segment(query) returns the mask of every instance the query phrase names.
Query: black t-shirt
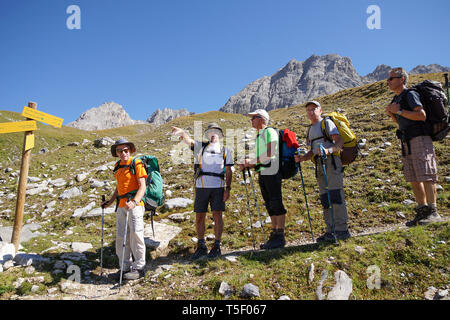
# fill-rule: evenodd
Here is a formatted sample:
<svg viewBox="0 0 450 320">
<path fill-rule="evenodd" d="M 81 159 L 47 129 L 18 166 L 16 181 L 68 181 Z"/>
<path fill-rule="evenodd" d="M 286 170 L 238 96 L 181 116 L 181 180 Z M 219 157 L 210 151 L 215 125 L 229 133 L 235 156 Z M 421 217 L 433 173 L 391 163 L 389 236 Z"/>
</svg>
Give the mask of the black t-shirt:
<svg viewBox="0 0 450 320">
<path fill-rule="evenodd" d="M 419 107 L 417 106 L 423 107 L 420 98 L 419 94 L 415 91 L 411 91 L 404 89 L 401 94 L 397 96 L 397 95 L 393 97 L 392 103 L 398 103 L 401 105 L 401 109 L 410 111 L 414 111 L 414 108 Z M 416 121 L 405 118 L 400 115 L 396 114 L 395 116 L 397 119 L 399 125 L 399 129 L 403 131 L 407 128 L 413 125 L 417 125 L 418 122 L 425 123 L 422 121 Z"/>
</svg>

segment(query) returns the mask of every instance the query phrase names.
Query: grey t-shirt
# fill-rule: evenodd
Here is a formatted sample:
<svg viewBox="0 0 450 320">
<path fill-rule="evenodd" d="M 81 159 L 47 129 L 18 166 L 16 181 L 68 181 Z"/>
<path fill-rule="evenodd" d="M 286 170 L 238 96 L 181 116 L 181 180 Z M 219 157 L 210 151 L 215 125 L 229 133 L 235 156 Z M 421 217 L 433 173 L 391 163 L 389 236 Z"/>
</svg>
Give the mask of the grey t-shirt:
<svg viewBox="0 0 450 320">
<path fill-rule="evenodd" d="M 219 174 L 224 173 L 225 166 L 234 166 L 234 161 L 233 156 L 229 148 L 224 147 L 219 143 L 211 143 L 206 146 L 206 143 L 198 141 L 195 141 L 193 150 L 195 163 L 199 163 L 199 157 L 201 153 L 203 148 L 205 148 L 201 161 L 202 171 L 206 172 L 210 172 Z M 225 186 L 224 180 L 219 177 L 203 175 L 196 179 L 196 188 L 220 188 Z M 226 157 L 224 162 L 224 151 Z"/>
<path fill-rule="evenodd" d="M 397 95 L 393 97 L 392 103 L 397 103 L 401 104 L 401 108 L 409 111 L 413 111 L 418 105 L 422 107 L 422 103 L 421 103 L 419 94 L 415 91 L 410 91 L 404 90 L 401 94 L 397 96 Z M 399 128 L 400 130 L 404 130 L 410 126 L 415 125 L 419 122 L 418 121 L 414 121 L 401 116 L 397 114 L 395 116 L 398 122 Z M 403 98 L 403 105 L 401 102 Z"/>
<path fill-rule="evenodd" d="M 312 150 L 315 155 L 318 155 L 318 150 L 321 142 L 326 149 L 330 147 L 334 144 L 329 141 L 324 137 L 322 132 L 321 125 L 322 120 L 310 126 L 309 133 L 306 141 L 308 146 L 311 146 Z M 339 132 L 333 121 L 325 117 L 325 127 L 330 136 L 332 135 L 339 134 Z"/>
</svg>

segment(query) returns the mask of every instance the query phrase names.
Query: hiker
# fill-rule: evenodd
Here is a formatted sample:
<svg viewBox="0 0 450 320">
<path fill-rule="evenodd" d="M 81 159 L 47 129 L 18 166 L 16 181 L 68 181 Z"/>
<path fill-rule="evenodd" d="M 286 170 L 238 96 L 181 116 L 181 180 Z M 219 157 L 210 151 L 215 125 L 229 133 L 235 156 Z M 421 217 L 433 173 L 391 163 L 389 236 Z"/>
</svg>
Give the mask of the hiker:
<svg viewBox="0 0 450 320">
<path fill-rule="evenodd" d="M 343 169 L 341 160 L 339 153 L 343 147 L 343 141 L 336 126 L 332 120 L 322 118 L 322 109 L 320 103 L 316 101 L 308 101 L 306 105 L 307 116 L 311 123 L 306 139 L 307 145 L 312 147 L 305 155 L 295 155 L 295 162 L 302 162 L 312 159 L 315 164 L 316 172 L 316 178 L 319 188 L 320 200 L 323 207 L 323 214 L 326 227 L 326 231 L 323 235 L 316 239 L 318 242 L 335 241 L 335 237 L 339 240 L 344 240 L 350 238 L 351 236 L 348 230 L 348 217 L 343 186 Z M 320 146 L 322 144 L 327 156 L 325 161 L 326 175 L 328 186 L 327 192 L 326 185 L 325 176 L 322 165 Z M 322 129 L 322 121 L 325 121 L 325 129 L 333 142 L 325 139 Z M 332 217 L 330 213 L 330 206 L 328 198 L 328 192 L 330 197 L 334 218 L 334 227 L 332 224 Z M 333 229 L 336 231 L 333 236 Z"/>
<path fill-rule="evenodd" d="M 247 168 L 255 168 L 255 171 L 259 173 L 259 185 L 265 204 L 268 213 L 271 220 L 272 231 L 267 242 L 260 246 L 261 249 L 271 249 L 282 248 L 286 245 L 285 234 L 285 220 L 287 212 L 283 204 L 282 197 L 282 176 L 279 169 L 278 156 L 278 149 L 279 139 L 278 132 L 274 129 L 268 127 L 270 119 L 269 115 L 265 109 L 258 109 L 248 114 L 251 119 L 252 127 L 257 130 L 256 145 L 256 158 L 250 159 L 245 159 L 239 169 L 243 171 Z"/>
<path fill-rule="evenodd" d="M 412 183 L 411 184 L 417 205 L 414 209 L 416 213 L 415 217 L 406 223 L 407 226 L 423 225 L 442 220 L 437 210 L 436 199 L 437 165 L 433 144 L 429 133 L 425 126 L 426 114 L 422 104 L 418 92 L 407 90 L 408 73 L 402 68 L 395 68 L 390 70 L 388 79 L 387 80 L 389 89 L 395 93 L 395 95 L 390 104 L 386 105 L 386 112 L 398 126 L 397 137 L 401 139 L 403 171 L 406 182 Z"/>
<path fill-rule="evenodd" d="M 198 244 L 196 250 L 190 259 L 195 260 L 206 256 L 209 258 L 218 258 L 221 254 L 221 239 L 223 231 L 223 219 L 222 215 L 225 210 L 225 202 L 229 199 L 230 195 L 232 176 L 231 168 L 234 164 L 233 156 L 229 148 L 223 146 L 222 141 L 224 136 L 222 128 L 215 123 L 210 123 L 204 133 L 205 138 L 207 138 L 208 142 L 196 141 L 190 138 L 189 134 L 182 129 L 176 127 L 172 127 L 172 134 L 176 135 L 194 151 L 195 175 L 195 192 L 194 211 L 196 214 L 196 231 L 198 239 Z M 215 241 L 209 253 L 205 241 L 205 222 L 208 205 L 210 205 L 214 221 L 214 229 Z"/>
<path fill-rule="evenodd" d="M 116 231 L 116 253 L 119 259 L 120 270 L 111 276 L 113 278 L 119 278 L 121 272 L 125 273 L 123 277 L 127 280 L 135 280 L 144 276 L 145 259 L 144 226 L 144 202 L 141 200 L 145 192 L 147 175 L 141 160 L 136 160 L 135 166 L 136 174 L 133 175 L 129 166 L 134 158 L 130 155 L 136 151 L 135 145 L 125 139 L 119 139 L 111 147 L 111 156 L 120 158 L 119 167 L 114 175 L 117 182 L 116 188 L 112 196 L 109 200 L 102 203 L 105 208 L 111 205 L 114 201 L 118 202 L 116 209 L 117 210 Z M 126 236 L 126 242 L 124 255 L 124 259 L 122 262 L 123 250 L 123 243 L 125 235 L 126 217 L 128 217 Z M 129 192 L 138 190 L 134 196 L 127 195 Z"/>
</svg>

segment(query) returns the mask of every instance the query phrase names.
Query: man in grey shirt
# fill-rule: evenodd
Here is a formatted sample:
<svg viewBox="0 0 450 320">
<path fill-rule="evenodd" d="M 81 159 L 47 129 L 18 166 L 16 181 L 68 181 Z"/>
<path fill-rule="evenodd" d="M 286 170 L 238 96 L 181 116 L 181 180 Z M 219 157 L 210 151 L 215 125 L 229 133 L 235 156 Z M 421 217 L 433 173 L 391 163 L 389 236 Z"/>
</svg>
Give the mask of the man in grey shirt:
<svg viewBox="0 0 450 320">
<path fill-rule="evenodd" d="M 318 242 L 329 241 L 334 241 L 331 215 L 330 214 L 330 206 L 332 206 L 335 223 L 336 239 L 345 240 L 351 236 L 348 230 L 348 217 L 343 186 L 343 169 L 340 157 L 338 156 L 343 146 L 343 141 L 336 126 L 331 120 L 322 118 L 322 111 L 320 103 L 316 101 L 311 101 L 306 103 L 306 110 L 308 119 L 312 122 L 307 138 L 307 144 L 311 146 L 311 150 L 303 156 L 297 154 L 295 157 L 296 162 L 301 162 L 313 159 L 316 165 L 316 178 L 319 186 L 320 198 L 323 208 L 323 213 L 326 226 L 326 233 L 317 239 Z M 326 188 L 325 177 L 322 166 L 319 164 L 320 160 L 320 144 L 322 144 L 327 155 L 325 162 L 326 173 L 328 182 L 328 188 L 330 193 L 331 203 L 330 205 Z M 325 121 L 325 129 L 333 141 L 326 140 L 321 129 L 322 121 Z"/>
</svg>

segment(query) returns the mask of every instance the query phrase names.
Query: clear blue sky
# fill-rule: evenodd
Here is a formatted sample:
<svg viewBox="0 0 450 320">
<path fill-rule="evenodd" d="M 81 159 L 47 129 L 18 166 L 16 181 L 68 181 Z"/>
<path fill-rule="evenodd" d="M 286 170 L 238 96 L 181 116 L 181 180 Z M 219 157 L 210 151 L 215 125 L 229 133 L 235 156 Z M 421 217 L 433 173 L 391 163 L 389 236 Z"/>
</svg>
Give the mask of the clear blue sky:
<svg viewBox="0 0 450 320">
<path fill-rule="evenodd" d="M 436 63 L 450 67 L 450 43 L 447 29 L 450 13 L 450 0 L 430 0 L 426 1 L 406 0 L 385 1 L 377 0 L 318 0 L 314 1 L 294 0 L 109 0 L 0 0 L 0 110 L 21 111 L 28 101 L 36 101 L 40 110 L 64 118 L 64 124 L 74 121 L 83 111 L 109 101 L 121 104 L 133 119 L 145 120 L 157 108 L 184 108 L 197 113 L 219 109 L 229 98 L 251 82 L 263 76 L 273 74 L 292 59 L 303 61 L 313 54 L 320 55 L 332 53 L 350 57 L 358 73 L 364 75 L 373 71 L 378 64 L 404 67 L 409 70 L 419 64 Z M 375 4 L 381 8 L 381 30 L 369 30 L 366 25 L 368 6 Z M 81 30 L 69 30 L 66 25 L 68 5 L 78 5 L 81 10 Z"/>
</svg>

